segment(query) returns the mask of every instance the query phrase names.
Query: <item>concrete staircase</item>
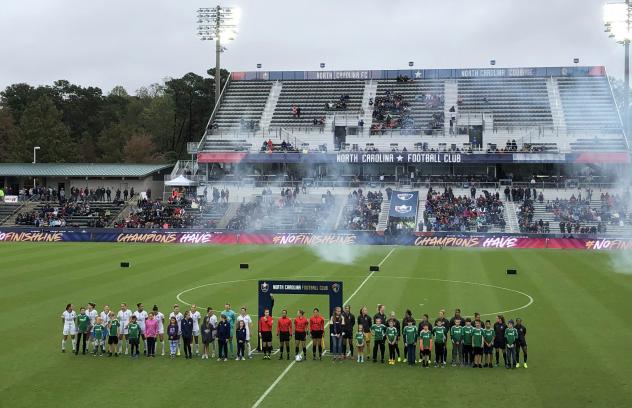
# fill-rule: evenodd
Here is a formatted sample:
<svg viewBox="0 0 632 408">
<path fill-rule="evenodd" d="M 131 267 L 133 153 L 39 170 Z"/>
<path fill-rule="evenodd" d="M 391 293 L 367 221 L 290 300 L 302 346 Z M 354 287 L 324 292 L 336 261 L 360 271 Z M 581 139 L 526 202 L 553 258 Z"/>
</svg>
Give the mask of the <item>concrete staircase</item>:
<svg viewBox="0 0 632 408">
<path fill-rule="evenodd" d="M 389 214 L 390 206 L 390 200 L 384 199 L 382 202 L 381 207 L 381 211 L 379 215 L 378 222 L 376 229 L 377 232 L 384 232 L 386 229 L 388 225 Z"/>
<path fill-rule="evenodd" d="M 225 229 L 230 221 L 236 214 L 237 210 L 240 206 L 241 204 L 238 202 L 230 202 L 227 209 L 222 218 L 217 221 L 217 228 L 221 229 Z"/>
<path fill-rule="evenodd" d="M 508 201 L 504 201 L 504 216 L 506 224 L 506 228 L 507 232 L 514 233 L 519 232 L 519 225 L 514 202 Z"/>
<path fill-rule="evenodd" d="M 260 120 L 260 129 L 268 129 L 270 125 L 277 104 L 282 88 L 282 82 L 277 81 L 273 85 L 268 96 L 265 107 Z"/>
<path fill-rule="evenodd" d="M 375 99 L 377 92 L 377 81 L 370 80 L 365 83 L 362 104 L 362 109 L 365 114 L 359 117 L 364 121 L 364 127 L 362 135 L 369 135 L 372 122 L 373 114 L 373 105 L 369 104 L 370 99 Z"/>
<path fill-rule="evenodd" d="M 458 99 L 458 82 L 455 80 L 446 80 L 444 84 L 444 128 L 445 136 L 450 136 L 450 128 L 449 124 L 451 116 L 457 117 L 458 111 L 458 107 L 457 103 Z M 450 109 L 453 105 L 455 109 L 455 112 L 450 112 Z M 454 129 L 456 132 L 456 122 L 454 125 Z"/>
<path fill-rule="evenodd" d="M 558 132 L 560 137 L 558 138 L 557 143 L 560 148 L 568 149 L 570 148 L 567 136 L 567 129 L 564 114 L 557 78 L 549 78 L 547 81 L 547 89 L 553 122 L 554 127 Z"/>
</svg>

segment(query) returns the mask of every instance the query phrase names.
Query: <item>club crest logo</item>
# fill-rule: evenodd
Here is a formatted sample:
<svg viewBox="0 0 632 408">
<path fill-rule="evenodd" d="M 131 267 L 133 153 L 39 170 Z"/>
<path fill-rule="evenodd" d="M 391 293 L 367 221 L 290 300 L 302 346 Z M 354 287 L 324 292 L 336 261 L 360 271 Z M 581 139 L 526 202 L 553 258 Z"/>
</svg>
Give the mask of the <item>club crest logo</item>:
<svg viewBox="0 0 632 408">
<path fill-rule="evenodd" d="M 337 283 L 333 283 L 331 287 L 333 292 L 336 293 L 338 293 L 340 290 L 340 285 Z"/>
<path fill-rule="evenodd" d="M 395 206 L 395 211 L 398 213 L 402 214 L 406 213 L 411 212 L 412 208 L 412 206 L 402 205 L 398 206 Z"/>
<path fill-rule="evenodd" d="M 261 292 L 263 293 L 267 293 L 269 289 L 269 287 L 268 283 L 264 282 L 261 285 Z"/>
<path fill-rule="evenodd" d="M 415 194 L 407 193 L 399 193 L 398 195 L 397 193 L 397 198 L 404 201 L 410 200 L 414 195 Z"/>
</svg>

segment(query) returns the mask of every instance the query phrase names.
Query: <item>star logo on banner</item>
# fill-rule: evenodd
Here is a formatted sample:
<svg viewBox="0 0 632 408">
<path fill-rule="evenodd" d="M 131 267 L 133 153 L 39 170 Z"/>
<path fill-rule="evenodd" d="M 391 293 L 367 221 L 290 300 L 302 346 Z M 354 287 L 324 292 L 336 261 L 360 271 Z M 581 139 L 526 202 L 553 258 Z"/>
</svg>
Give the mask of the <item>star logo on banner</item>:
<svg viewBox="0 0 632 408">
<path fill-rule="evenodd" d="M 402 162 L 403 158 L 403 157 L 402 155 L 398 155 L 396 158 L 398 162 Z"/>
<path fill-rule="evenodd" d="M 415 77 L 417 78 L 421 78 L 422 74 L 421 71 L 417 70 L 419 71 L 415 72 Z"/>
</svg>

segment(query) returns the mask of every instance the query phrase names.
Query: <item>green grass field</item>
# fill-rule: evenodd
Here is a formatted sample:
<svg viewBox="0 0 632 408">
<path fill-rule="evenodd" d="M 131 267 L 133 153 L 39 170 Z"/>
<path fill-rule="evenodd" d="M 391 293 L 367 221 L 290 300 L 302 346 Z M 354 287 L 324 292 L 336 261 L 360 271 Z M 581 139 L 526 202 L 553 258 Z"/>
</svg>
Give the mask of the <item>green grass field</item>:
<svg viewBox="0 0 632 408">
<path fill-rule="evenodd" d="M 254 317 L 257 307 L 257 279 L 343 280 L 345 299 L 354 294 L 350 301 L 354 314 L 365 304 L 373 315 L 376 303 L 383 303 L 400 318 L 407 307 L 418 317 L 427 312 L 434 320 L 440 308 L 446 308 L 450 317 L 455 307 L 461 307 L 466 315 L 477 311 L 492 319 L 495 312 L 519 309 L 505 314 L 510 318 L 522 317 L 528 330 L 529 368 L 476 370 L 463 368 L 427 369 L 353 362 L 332 363 L 330 359 L 294 364 L 260 404 L 265 407 L 298 406 L 305 408 L 327 405 L 332 397 L 337 406 L 366 405 L 376 401 L 382 406 L 419 406 L 423 403 L 454 407 L 632 407 L 632 358 L 629 350 L 632 334 L 629 323 L 632 276 L 614 271 L 609 253 L 545 250 L 483 250 L 398 248 L 383 262 L 381 271 L 368 277 L 368 265 L 382 263 L 392 247 L 353 247 L 357 257 L 351 264 L 330 263 L 320 259 L 312 249 L 302 247 L 145 245 L 113 244 L 26 244 L 6 243 L 0 244 L 0 315 L 1 407 L 160 407 L 193 406 L 252 407 L 291 363 L 274 359 L 225 362 L 159 358 L 153 360 L 83 356 L 60 352 L 61 324 L 59 317 L 68 301 L 78 306 L 94 300 L 99 311 L 106 302 L 118 311 L 119 302 L 157 304 L 167 314 L 179 293 L 195 287 L 181 295 L 181 307 L 189 303 L 220 308 L 229 300 L 236 310 L 245 304 Z M 297 308 L 328 310 L 325 296 L 276 296 L 275 314 L 286 307 L 293 316 Z M 517 267 L 518 276 L 506 276 L 505 268 Z M 119 269 L 119 261 L 131 261 L 131 269 Z M 239 262 L 250 262 L 251 269 L 239 270 Z"/>
</svg>

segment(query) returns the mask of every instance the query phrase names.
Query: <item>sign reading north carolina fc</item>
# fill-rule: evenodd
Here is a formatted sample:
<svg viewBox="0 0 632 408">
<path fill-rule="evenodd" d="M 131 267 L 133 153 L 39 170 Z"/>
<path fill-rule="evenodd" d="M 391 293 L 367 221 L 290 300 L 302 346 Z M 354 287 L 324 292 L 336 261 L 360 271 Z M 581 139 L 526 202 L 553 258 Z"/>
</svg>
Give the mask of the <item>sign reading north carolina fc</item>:
<svg viewBox="0 0 632 408">
<path fill-rule="evenodd" d="M 390 153 L 338 153 L 336 159 L 338 163 L 364 164 L 373 163 L 462 163 L 462 158 L 460 153 L 433 153 L 419 152 L 415 153 L 401 152 L 392 152 Z"/>
</svg>

